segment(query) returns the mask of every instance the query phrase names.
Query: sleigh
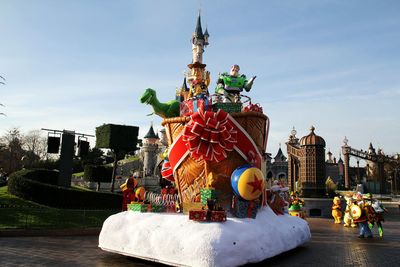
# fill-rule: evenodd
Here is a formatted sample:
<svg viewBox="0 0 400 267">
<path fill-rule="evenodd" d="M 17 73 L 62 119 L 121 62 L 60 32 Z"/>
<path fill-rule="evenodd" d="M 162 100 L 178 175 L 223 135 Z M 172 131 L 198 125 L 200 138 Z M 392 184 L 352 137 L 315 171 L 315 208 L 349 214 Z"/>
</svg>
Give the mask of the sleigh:
<svg viewBox="0 0 400 267">
<path fill-rule="evenodd" d="M 206 112 L 201 110 L 190 116 L 183 116 L 164 119 L 162 124 L 165 128 L 170 148 L 169 159 L 172 163 L 174 181 L 177 187 L 184 206 L 200 201 L 200 189 L 208 187 L 215 189 L 219 204 L 226 210 L 230 209 L 233 194 L 231 186 L 231 174 L 238 167 L 249 163 L 261 169 L 262 158 L 267 144 L 269 121 L 268 117 L 257 109 L 246 106 L 242 112 L 231 113 L 226 116 L 219 114 L 225 112 L 221 109 Z M 224 119 L 228 121 L 232 128 L 229 134 L 224 130 L 216 130 L 214 123 L 225 123 Z M 205 141 L 209 145 L 202 148 L 200 143 Z M 237 139 L 229 144 L 229 139 Z M 215 130 L 207 131 L 207 127 Z M 223 142 L 222 149 L 219 141 Z"/>
</svg>

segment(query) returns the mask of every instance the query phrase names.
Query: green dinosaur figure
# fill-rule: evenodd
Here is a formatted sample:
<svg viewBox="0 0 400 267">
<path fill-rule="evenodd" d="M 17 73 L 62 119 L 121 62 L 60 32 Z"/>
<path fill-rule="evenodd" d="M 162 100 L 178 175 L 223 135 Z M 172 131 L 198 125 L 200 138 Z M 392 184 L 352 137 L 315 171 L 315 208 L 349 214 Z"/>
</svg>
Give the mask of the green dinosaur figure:
<svg viewBox="0 0 400 267">
<path fill-rule="evenodd" d="M 180 102 L 175 100 L 167 101 L 169 102 L 163 103 L 159 102 L 156 95 L 156 91 L 150 88 L 147 88 L 140 99 L 140 102 L 143 103 L 148 104 L 152 106 L 154 110 L 154 113 L 163 118 L 179 117 L 180 113 Z"/>
</svg>

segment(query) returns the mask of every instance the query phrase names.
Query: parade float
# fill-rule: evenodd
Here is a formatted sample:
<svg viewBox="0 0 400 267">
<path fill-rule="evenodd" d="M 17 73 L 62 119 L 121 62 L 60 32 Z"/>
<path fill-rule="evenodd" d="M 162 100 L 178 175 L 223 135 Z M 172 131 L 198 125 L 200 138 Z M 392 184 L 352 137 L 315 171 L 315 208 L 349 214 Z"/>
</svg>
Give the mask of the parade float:
<svg viewBox="0 0 400 267">
<path fill-rule="evenodd" d="M 209 92 L 210 76 L 203 61 L 204 48 L 208 45 L 208 31 L 203 32 L 199 15 L 195 31 L 192 37 L 192 60 L 185 75 L 183 85 L 176 93 L 176 100 L 161 103 L 157 98 L 156 90 L 148 88 L 140 99 L 141 103 L 152 105 L 155 114 L 163 118 L 162 124 L 166 130 L 168 146 L 161 173 L 164 178 L 172 182 L 175 187 L 172 191 L 164 189 L 161 193 L 147 192 L 137 189 L 135 181 L 129 180 L 121 188 L 127 198 L 123 206 L 128 210 L 109 217 L 104 223 L 99 238 L 99 247 L 107 251 L 176 266 L 239 266 L 247 263 L 258 262 L 299 246 L 308 241 L 311 235 L 307 222 L 299 218 L 278 211 L 284 208 L 286 202 L 283 196 L 278 194 L 274 198 L 275 205 L 273 209 L 268 206 L 269 200 L 263 171 L 265 163 L 263 157 L 266 149 L 269 125 L 269 119 L 259 104 L 253 104 L 249 96 L 242 94 L 251 90 L 256 76 L 249 79 L 244 75 L 239 73 L 240 69 L 238 65 L 233 65 L 229 73 L 219 74 L 214 94 Z"/>
</svg>

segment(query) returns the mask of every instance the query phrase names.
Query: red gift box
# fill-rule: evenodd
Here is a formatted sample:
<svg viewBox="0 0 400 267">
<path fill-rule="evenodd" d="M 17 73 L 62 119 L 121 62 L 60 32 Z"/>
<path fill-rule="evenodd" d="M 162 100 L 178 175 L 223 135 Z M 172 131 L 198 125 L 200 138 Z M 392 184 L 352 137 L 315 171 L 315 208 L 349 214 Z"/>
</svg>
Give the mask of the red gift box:
<svg viewBox="0 0 400 267">
<path fill-rule="evenodd" d="M 211 99 L 206 98 L 203 98 L 199 99 L 189 99 L 180 103 L 180 116 L 189 116 L 197 112 L 200 107 L 202 107 L 204 111 L 211 110 L 212 110 L 212 103 Z"/>
<path fill-rule="evenodd" d="M 205 210 L 190 210 L 189 213 L 189 220 L 200 221 L 207 221 L 207 211 Z"/>
<path fill-rule="evenodd" d="M 211 221 L 216 222 L 225 222 L 227 219 L 227 215 L 226 211 L 211 211 Z"/>
</svg>

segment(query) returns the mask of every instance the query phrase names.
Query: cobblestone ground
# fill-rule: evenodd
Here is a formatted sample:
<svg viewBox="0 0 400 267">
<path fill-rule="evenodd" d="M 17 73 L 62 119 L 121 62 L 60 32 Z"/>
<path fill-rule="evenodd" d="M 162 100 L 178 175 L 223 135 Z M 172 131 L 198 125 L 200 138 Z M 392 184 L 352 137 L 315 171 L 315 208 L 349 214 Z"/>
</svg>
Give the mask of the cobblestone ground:
<svg viewBox="0 0 400 267">
<path fill-rule="evenodd" d="M 387 216 L 384 225 L 384 238 L 375 237 L 371 239 L 358 239 L 357 229 L 343 227 L 343 225 L 334 225 L 333 220 L 314 218 L 308 218 L 312 234 L 311 241 L 295 249 L 259 263 L 247 266 L 321 266 L 325 267 L 332 266 L 399 266 L 400 258 L 400 217 L 399 210 L 394 210 Z M 0 266 L 131 266 L 163 266 L 154 263 L 142 261 L 116 254 L 107 253 L 97 247 L 98 241 L 98 236 L 60 236 L 56 237 L 0 237 Z M 377 237 L 377 229 L 375 229 L 375 233 Z"/>
</svg>

